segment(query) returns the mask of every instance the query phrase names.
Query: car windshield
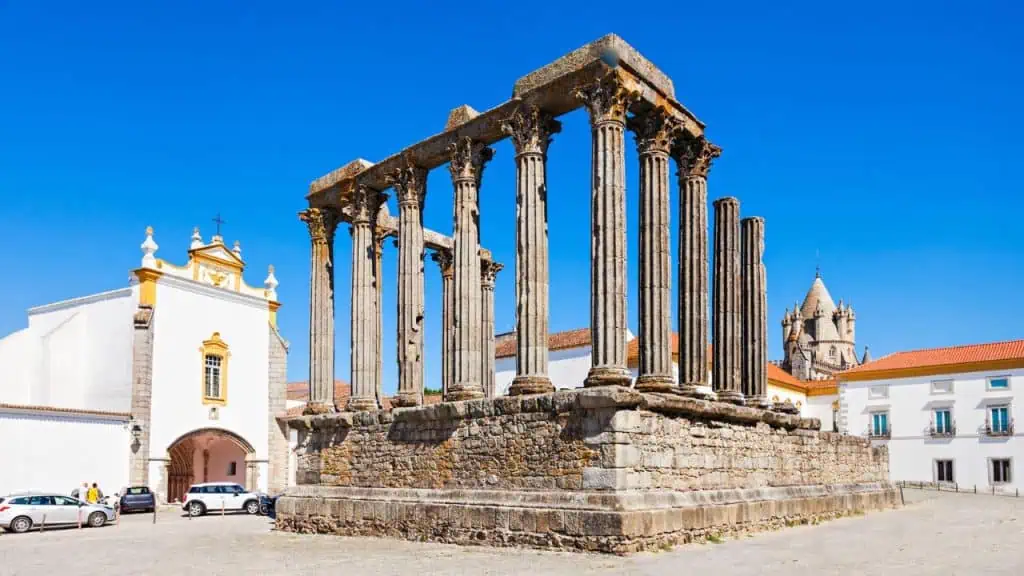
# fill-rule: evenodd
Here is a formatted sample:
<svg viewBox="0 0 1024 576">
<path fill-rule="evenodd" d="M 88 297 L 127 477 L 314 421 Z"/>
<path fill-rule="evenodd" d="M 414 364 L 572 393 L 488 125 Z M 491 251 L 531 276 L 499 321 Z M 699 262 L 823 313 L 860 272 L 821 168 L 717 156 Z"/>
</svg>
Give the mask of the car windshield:
<svg viewBox="0 0 1024 576">
<path fill-rule="evenodd" d="M 141 495 L 148 494 L 149 492 L 148 488 L 142 487 L 138 487 L 136 488 L 129 488 L 127 492 L 130 495 Z"/>
<path fill-rule="evenodd" d="M 1 497 L 0 498 L 0 504 L 2 504 L 5 500 L 5 498 Z"/>
</svg>

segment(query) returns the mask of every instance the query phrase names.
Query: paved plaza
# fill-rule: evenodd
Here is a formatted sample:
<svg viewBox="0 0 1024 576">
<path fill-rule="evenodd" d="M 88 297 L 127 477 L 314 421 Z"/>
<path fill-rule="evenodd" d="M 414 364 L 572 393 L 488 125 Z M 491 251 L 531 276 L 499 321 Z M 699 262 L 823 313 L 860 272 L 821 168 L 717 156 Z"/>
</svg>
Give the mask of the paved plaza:
<svg viewBox="0 0 1024 576">
<path fill-rule="evenodd" d="M 267 518 L 244 516 L 215 516 L 190 520 L 170 511 L 161 513 L 155 526 L 150 515 L 127 516 L 118 527 L 88 530 L 60 530 L 39 534 L 0 536 L 0 574 L 124 575 L 241 574 L 332 574 L 337 573 L 386 574 L 661 574 L 678 573 L 736 575 L 762 574 L 1020 574 L 1024 564 L 1024 499 L 979 495 L 964 495 L 906 490 L 907 508 L 872 514 L 712 544 L 683 546 L 670 552 L 648 553 L 625 557 L 425 544 L 379 539 L 297 535 L 271 531 Z"/>
</svg>

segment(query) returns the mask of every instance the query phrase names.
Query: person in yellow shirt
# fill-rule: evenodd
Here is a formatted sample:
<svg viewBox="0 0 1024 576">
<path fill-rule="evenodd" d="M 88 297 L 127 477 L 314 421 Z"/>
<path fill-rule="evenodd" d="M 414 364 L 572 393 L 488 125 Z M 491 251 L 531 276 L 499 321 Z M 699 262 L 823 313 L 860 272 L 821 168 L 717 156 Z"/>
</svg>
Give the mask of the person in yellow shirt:
<svg viewBox="0 0 1024 576">
<path fill-rule="evenodd" d="M 86 495 L 86 501 L 91 504 L 96 504 L 99 500 L 99 492 L 97 484 L 93 483 L 89 489 Z"/>
</svg>

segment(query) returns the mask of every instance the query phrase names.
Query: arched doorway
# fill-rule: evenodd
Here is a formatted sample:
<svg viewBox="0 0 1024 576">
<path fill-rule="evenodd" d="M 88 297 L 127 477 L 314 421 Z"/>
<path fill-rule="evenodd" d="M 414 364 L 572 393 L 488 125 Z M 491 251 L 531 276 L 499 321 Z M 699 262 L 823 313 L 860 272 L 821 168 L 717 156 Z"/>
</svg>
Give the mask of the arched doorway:
<svg viewBox="0 0 1024 576">
<path fill-rule="evenodd" d="M 182 502 L 190 486 L 195 483 L 212 482 L 235 482 L 244 486 L 248 489 L 253 489 L 254 480 L 248 470 L 247 457 L 254 453 L 254 449 L 250 443 L 243 438 L 226 430 L 214 428 L 203 428 L 188 433 L 180 437 L 172 443 L 168 450 L 169 457 L 167 502 Z"/>
</svg>

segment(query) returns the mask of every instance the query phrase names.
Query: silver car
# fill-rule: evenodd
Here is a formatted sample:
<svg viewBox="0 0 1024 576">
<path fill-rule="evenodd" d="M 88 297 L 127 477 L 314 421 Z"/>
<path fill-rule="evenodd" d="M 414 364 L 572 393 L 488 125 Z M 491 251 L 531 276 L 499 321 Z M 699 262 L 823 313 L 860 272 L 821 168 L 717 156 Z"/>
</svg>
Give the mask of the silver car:
<svg viewBox="0 0 1024 576">
<path fill-rule="evenodd" d="M 0 528 L 17 533 L 23 533 L 38 527 L 77 526 L 80 521 L 83 526 L 102 527 L 108 522 L 115 520 L 115 512 L 112 507 L 100 504 L 90 504 L 72 497 L 48 493 L 23 493 L 0 497 Z"/>
</svg>

